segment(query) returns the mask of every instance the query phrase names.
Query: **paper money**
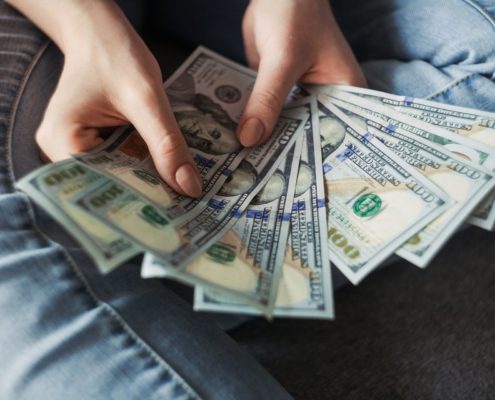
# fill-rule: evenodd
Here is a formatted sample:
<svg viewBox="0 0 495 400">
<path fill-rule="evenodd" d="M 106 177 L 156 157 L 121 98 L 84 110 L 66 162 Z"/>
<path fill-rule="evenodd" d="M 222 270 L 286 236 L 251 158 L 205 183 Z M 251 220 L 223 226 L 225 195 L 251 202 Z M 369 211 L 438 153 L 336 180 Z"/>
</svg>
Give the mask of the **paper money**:
<svg viewBox="0 0 495 400">
<path fill-rule="evenodd" d="M 230 231 L 222 238 L 189 264 L 185 269 L 188 275 L 194 276 L 210 283 L 210 287 L 214 287 L 216 298 L 228 299 L 232 305 L 243 301 L 255 308 L 258 312 L 270 316 L 272 311 L 281 274 L 289 228 L 289 218 L 294 194 L 297 175 L 297 168 L 301 154 L 302 142 L 300 137 L 293 148 L 248 207 Z M 170 277 L 169 269 L 158 260 L 148 256 L 143 263 L 141 275 L 146 278 L 153 277 Z M 180 280 L 180 275 L 174 275 Z"/>
<path fill-rule="evenodd" d="M 465 137 L 439 127 L 430 124 L 410 116 L 406 114 L 394 112 L 390 108 L 369 100 L 363 97 L 353 95 L 352 93 L 344 92 L 333 86 L 312 86 L 309 90 L 320 95 L 326 95 L 358 106 L 366 110 L 371 114 L 383 119 L 392 127 L 400 127 L 408 132 L 424 138 L 434 143 L 444 146 L 450 151 L 460 155 L 478 165 L 492 172 L 495 172 L 495 154 L 490 146 L 480 142 Z M 492 190 L 485 198 L 476 209 L 467 221 L 482 228 L 489 230 L 493 229 L 495 225 L 495 194 Z"/>
<path fill-rule="evenodd" d="M 291 215 L 291 231 L 285 257 L 280 285 L 273 315 L 279 317 L 315 318 L 326 319 L 334 317 L 331 274 L 327 246 L 325 199 L 319 131 L 318 109 L 314 98 L 311 104 L 311 117 L 306 125 L 300 165 L 299 165 L 294 199 Z M 225 312 L 258 315 L 260 311 L 247 305 L 241 305 L 200 287 L 196 287 L 194 310 Z"/>
<path fill-rule="evenodd" d="M 330 85 L 304 85 L 309 92 L 319 96 L 329 96 L 355 105 L 368 111 L 369 113 L 381 118 L 393 125 L 398 126 L 409 132 L 445 147 L 450 151 L 462 155 L 467 159 L 491 171 L 495 166 L 495 154 L 492 148 L 484 143 L 477 141 L 423 121 L 403 113 L 393 113 L 390 117 L 391 108 L 383 105 L 375 101 L 371 101 L 367 98 L 345 91 L 339 90 L 340 86 Z"/>
<path fill-rule="evenodd" d="M 323 106 L 320 102 L 320 135 L 322 139 L 323 165 L 328 198 L 327 207 L 329 257 L 352 283 L 357 284 L 408 239 L 430 223 L 451 205 L 447 195 L 423 176 L 414 168 L 408 165 L 393 153 L 374 136 L 359 133 L 360 128 L 333 105 Z"/>
<path fill-rule="evenodd" d="M 178 272 L 169 268 L 157 258 L 145 257 L 142 269 L 141 277 L 172 277 L 178 280 L 193 284 L 200 282 L 218 295 L 230 299 L 231 302 L 245 302 L 269 317 L 272 312 L 278 288 L 289 228 L 289 219 L 295 188 L 297 174 L 291 176 L 291 171 L 297 168 L 301 154 L 302 136 L 300 135 L 296 145 L 280 163 L 261 190 L 246 207 L 246 211 L 239 217 L 232 228 L 220 240 L 213 244 L 201 255 L 192 261 L 182 270 Z M 250 176 L 254 169 L 248 159 L 244 160 L 219 193 L 223 195 L 247 192 L 254 181 Z M 304 114 L 305 108 L 299 107 L 296 111 L 306 121 L 309 116 Z"/>
<path fill-rule="evenodd" d="M 283 111 L 269 140 L 264 144 L 252 150 L 241 166 L 234 171 L 219 193 L 212 197 L 204 208 L 195 218 L 182 222 L 170 221 L 159 208 L 138 192 L 116 181 L 112 181 L 100 186 L 88 188 L 71 202 L 86 212 L 96 217 L 159 258 L 172 271 L 181 275 L 182 280 L 187 273 L 183 270 L 188 263 L 220 238 L 235 224 L 249 203 L 268 180 L 303 130 L 306 120 L 302 110 L 295 108 Z M 189 276 L 194 284 L 199 280 L 195 276 Z"/>
<path fill-rule="evenodd" d="M 85 154 L 75 155 L 79 161 L 101 172 L 138 191 L 162 211 L 169 220 L 180 218 L 188 219 L 201 212 L 212 197 L 219 190 L 230 174 L 249 153 L 250 149 L 242 147 L 235 134 L 236 127 L 252 88 L 255 78 L 254 71 L 241 66 L 203 47 L 199 47 L 166 82 L 166 90 L 176 119 L 197 165 L 204 183 L 203 196 L 197 200 L 175 193 L 160 177 L 154 166 L 146 144 L 132 126 L 121 129 L 102 145 Z"/>
<path fill-rule="evenodd" d="M 490 146 L 495 152 L 495 113 L 487 112 L 464 107 L 460 107 L 407 96 L 400 96 L 367 89 L 347 86 L 336 86 L 341 90 L 346 91 L 392 108 L 398 111 L 408 114 L 425 122 L 438 126 L 456 133 L 467 138 L 476 140 Z"/>
<path fill-rule="evenodd" d="M 102 273 L 108 273 L 125 261 L 135 256 L 143 250 L 141 249 L 118 233 L 92 216 L 88 215 L 70 203 L 70 199 L 78 195 L 87 187 L 98 182 L 108 181 L 103 177 L 84 166 L 77 163 L 73 160 L 65 160 L 60 162 L 47 165 L 32 172 L 16 183 L 16 187 L 26 193 L 74 236 L 94 260 Z"/>
<path fill-rule="evenodd" d="M 417 265 L 424 268 L 460 226 L 478 204 L 495 186 L 495 176 L 481 169 L 476 165 L 450 152 L 446 149 L 421 137 L 409 133 L 401 128 L 391 128 L 383 119 L 372 115 L 357 106 L 333 98 L 332 103 L 342 109 L 344 113 L 362 127 L 362 132 L 369 132 L 376 137 L 403 160 L 412 166 L 442 189 L 455 203 L 438 218 L 415 235 L 398 250 L 397 254 Z M 322 103 L 329 102 L 327 97 Z"/>
<path fill-rule="evenodd" d="M 217 287 L 225 288 L 229 291 L 209 290 L 210 296 L 241 312 L 245 304 L 251 305 L 264 312 L 266 316 L 271 316 L 277 295 L 282 272 L 289 229 L 291 212 L 297 177 L 297 170 L 300 158 L 303 138 L 299 137 L 295 146 L 251 203 L 239 220 L 223 238 L 212 246 L 202 255 L 189 264 L 187 268 L 188 272 L 212 283 Z"/>
</svg>

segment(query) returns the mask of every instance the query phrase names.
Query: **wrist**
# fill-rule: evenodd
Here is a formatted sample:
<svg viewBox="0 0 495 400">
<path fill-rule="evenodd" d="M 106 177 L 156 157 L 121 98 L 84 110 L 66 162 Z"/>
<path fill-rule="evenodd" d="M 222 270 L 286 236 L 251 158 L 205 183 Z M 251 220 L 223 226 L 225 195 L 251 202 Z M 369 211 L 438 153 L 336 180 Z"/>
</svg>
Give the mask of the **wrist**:
<svg viewBox="0 0 495 400">
<path fill-rule="evenodd" d="M 132 29 L 124 14 L 113 0 L 73 0 L 66 1 L 61 12 L 64 16 L 59 25 L 58 31 L 58 38 L 54 39 L 64 54 L 82 51 L 81 44 L 88 46 L 96 46 L 98 42 L 120 40 Z"/>
</svg>

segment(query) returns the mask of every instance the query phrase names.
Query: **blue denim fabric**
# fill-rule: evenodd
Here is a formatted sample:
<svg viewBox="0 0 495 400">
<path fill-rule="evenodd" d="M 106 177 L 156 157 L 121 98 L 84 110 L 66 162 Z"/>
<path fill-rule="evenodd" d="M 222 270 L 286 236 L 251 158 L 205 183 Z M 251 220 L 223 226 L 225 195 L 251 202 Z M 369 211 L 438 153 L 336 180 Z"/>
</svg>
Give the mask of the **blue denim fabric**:
<svg viewBox="0 0 495 400">
<path fill-rule="evenodd" d="M 343 29 L 359 59 L 371 87 L 380 90 L 405 95 L 427 98 L 437 101 L 495 111 L 495 97 L 493 93 L 493 80 L 495 76 L 495 2 L 490 0 L 417 0 L 413 1 L 397 0 L 366 1 L 358 0 L 332 0 L 332 4 Z"/>
<path fill-rule="evenodd" d="M 34 128 L 31 119 L 39 120 L 43 106 L 43 89 L 36 95 L 33 89 L 51 88 L 49 67 L 58 70 L 59 60 L 46 61 L 47 56 L 57 55 L 44 37 L 26 20 L 0 2 L 0 372 L 0 399 L 181 399 L 213 398 L 224 399 L 285 399 L 290 397 L 276 381 L 212 322 L 192 311 L 190 306 L 158 281 L 140 279 L 137 264 L 126 265 L 111 275 L 101 276 L 90 259 L 77 247 L 62 247 L 38 228 L 50 222 L 46 214 L 33 205 L 27 197 L 13 188 L 12 142 L 21 147 L 18 136 L 33 139 Z M 36 164 L 33 153 L 25 162 Z M 63 229 L 54 223 L 51 230 Z M 40 76 L 40 69 L 48 76 Z M 60 236 L 68 235 L 62 230 Z"/>
<path fill-rule="evenodd" d="M 34 149 L 33 135 L 60 68 L 60 55 L 30 23 L 0 2 L 0 372 L 0 399 L 186 399 L 203 398 L 226 399 L 280 399 L 290 397 L 257 363 L 212 322 L 200 314 L 193 313 L 190 306 L 158 281 L 141 280 L 135 264 L 129 263 L 106 277 L 100 276 L 91 260 L 74 242 L 61 240 L 68 234 L 52 221 L 25 196 L 13 189 L 14 173 L 18 177 L 38 164 L 33 152 L 23 158 L 21 150 Z M 364 69 L 371 87 L 396 93 L 422 97 L 495 111 L 494 71 L 495 47 L 494 1 L 430 0 L 334 0 L 332 6 Z M 197 0 L 181 0 L 181 2 L 155 2 L 155 16 L 162 27 L 192 44 L 205 44 L 238 59 L 242 57 L 238 26 L 246 1 L 201 2 Z M 183 11 L 194 10 L 194 30 L 189 23 L 168 25 L 167 20 L 179 21 Z M 228 33 L 221 21 L 231 14 L 229 25 L 235 32 Z M 136 21 L 143 21 L 141 13 Z"/>
</svg>

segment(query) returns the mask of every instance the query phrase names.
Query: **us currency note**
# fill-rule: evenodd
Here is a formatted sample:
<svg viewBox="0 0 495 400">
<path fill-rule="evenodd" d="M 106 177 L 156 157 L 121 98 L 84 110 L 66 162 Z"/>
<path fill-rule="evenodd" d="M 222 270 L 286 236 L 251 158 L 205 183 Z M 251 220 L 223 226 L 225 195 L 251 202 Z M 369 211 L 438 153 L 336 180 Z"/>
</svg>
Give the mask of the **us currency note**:
<svg viewBox="0 0 495 400">
<path fill-rule="evenodd" d="M 77 197 L 70 200 L 80 209 L 94 216 L 157 257 L 168 269 L 169 274 L 192 284 L 208 284 L 208 282 L 189 273 L 186 268 L 188 263 L 217 241 L 238 221 L 246 207 L 265 184 L 303 131 L 307 117 L 301 107 L 283 111 L 269 140 L 264 144 L 252 150 L 241 165 L 231 174 L 218 193 L 211 198 L 203 210 L 192 219 L 185 221 L 172 221 L 166 217 L 160 208 L 136 191 L 116 181 L 112 181 L 99 186 L 89 187 Z"/>
<path fill-rule="evenodd" d="M 303 141 L 299 140 L 294 150 L 282 163 L 231 230 L 219 241 L 210 247 L 205 253 L 194 260 L 185 268 L 188 274 L 198 277 L 216 286 L 217 290 L 210 290 L 217 300 L 221 298 L 230 305 L 249 308 L 269 316 L 273 308 L 283 262 L 288 231 L 290 211 L 296 183 L 297 170 Z M 147 255 L 143 263 L 142 277 L 170 277 L 166 267 L 154 257 Z M 243 180 L 238 177 L 233 179 L 242 184 Z M 306 99 L 302 104 L 308 104 Z M 242 302 L 249 305 L 244 307 Z M 305 107 L 301 107 L 302 113 Z"/>
<path fill-rule="evenodd" d="M 333 318 L 334 314 L 330 265 L 328 257 L 324 183 L 323 176 L 319 130 L 318 109 L 314 97 L 307 112 L 312 114 L 306 125 L 301 158 L 298 170 L 295 192 L 290 221 L 291 231 L 283 265 L 283 272 L 273 314 L 278 317 L 316 318 L 325 319 Z M 195 310 L 251 314 L 258 315 L 258 310 L 199 287 L 195 287 Z"/>
<path fill-rule="evenodd" d="M 74 236 L 94 260 L 102 273 L 108 273 L 125 261 L 135 256 L 143 250 L 106 225 L 93 216 L 88 215 L 70 203 L 70 199 L 76 196 L 88 186 L 106 179 L 90 169 L 71 160 L 65 160 L 60 162 L 47 165 L 32 172 L 16 183 L 16 187 L 26 193 Z"/>
<path fill-rule="evenodd" d="M 203 47 L 199 47 L 192 54 L 164 84 L 177 122 L 186 140 L 204 183 L 203 195 L 198 199 L 182 196 L 173 191 L 159 176 L 145 142 L 132 126 L 120 129 L 100 146 L 87 153 L 76 155 L 77 160 L 140 192 L 145 197 L 159 207 L 168 219 L 181 218 L 185 220 L 201 212 L 212 197 L 222 186 L 230 174 L 248 154 L 251 150 L 242 147 L 235 134 L 236 127 L 254 83 L 255 75 L 253 71 L 231 61 Z"/>
<path fill-rule="evenodd" d="M 262 189 L 249 205 L 239 220 L 225 236 L 187 266 L 188 272 L 227 290 L 210 290 L 210 294 L 220 301 L 226 302 L 226 306 L 242 309 L 246 304 L 252 306 L 270 318 L 277 296 L 284 260 L 290 222 L 290 216 L 296 184 L 298 166 L 300 158 L 303 138 L 299 137 L 295 145 Z"/>
<path fill-rule="evenodd" d="M 401 128 L 391 128 L 384 119 L 372 115 L 355 105 L 338 100 L 333 98 L 332 103 L 340 108 L 351 119 L 361 126 L 363 132 L 369 132 L 376 137 L 403 160 L 415 168 L 439 187 L 454 201 L 449 209 L 406 242 L 396 253 L 423 269 L 431 260 L 445 243 L 455 232 L 478 204 L 495 186 L 495 177 L 472 163 L 440 146 L 421 137 L 409 133 Z M 327 97 L 322 103 L 329 102 Z"/>
<path fill-rule="evenodd" d="M 270 315 L 275 300 L 288 237 L 289 219 L 295 188 L 297 174 L 292 173 L 297 167 L 301 155 L 302 141 L 300 136 L 293 148 L 248 207 L 230 231 L 186 267 L 187 272 L 215 285 L 217 297 L 227 298 L 236 303 L 243 300 L 261 312 Z M 167 268 L 156 259 L 147 256 L 142 268 L 142 277 L 169 277 Z M 237 185 L 243 184 L 242 179 Z"/>
<path fill-rule="evenodd" d="M 336 107 L 330 104 L 325 105 L 320 104 L 320 134 L 322 138 L 323 168 L 328 199 L 327 203 L 328 241 L 330 258 L 349 280 L 355 284 L 359 283 L 365 276 L 396 251 L 398 247 L 444 212 L 451 205 L 447 195 L 412 167 L 403 161 L 372 135 L 359 133 L 361 129 Z"/>
<path fill-rule="evenodd" d="M 495 113 L 482 111 L 469 108 L 456 106 L 407 96 L 399 96 L 368 89 L 359 88 L 347 86 L 338 86 L 338 89 L 358 95 L 373 101 L 395 109 L 397 111 L 408 114 L 425 122 L 438 126 L 456 133 L 467 138 L 476 140 L 490 146 L 495 152 Z"/>
<path fill-rule="evenodd" d="M 460 155 L 470 161 L 491 172 L 495 172 L 495 154 L 490 146 L 436 126 L 430 124 L 405 114 L 395 111 L 390 108 L 369 100 L 363 97 L 353 95 L 352 93 L 344 92 L 332 86 L 314 86 L 308 89 L 314 93 L 318 92 L 322 96 L 326 95 L 358 106 L 366 110 L 371 114 L 383 119 L 391 126 L 396 127 L 400 127 L 408 132 L 424 138 L 432 142 L 443 146 L 452 152 Z M 472 224 L 491 231 L 495 225 L 495 192 L 491 191 L 482 201 L 467 221 Z"/>
</svg>

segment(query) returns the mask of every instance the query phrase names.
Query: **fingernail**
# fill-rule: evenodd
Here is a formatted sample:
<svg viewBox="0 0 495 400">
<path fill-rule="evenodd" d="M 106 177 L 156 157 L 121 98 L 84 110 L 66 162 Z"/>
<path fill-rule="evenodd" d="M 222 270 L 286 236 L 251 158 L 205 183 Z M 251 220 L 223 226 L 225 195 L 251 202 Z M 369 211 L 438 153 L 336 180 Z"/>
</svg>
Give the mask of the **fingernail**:
<svg viewBox="0 0 495 400">
<path fill-rule="evenodd" d="M 188 196 L 195 197 L 199 197 L 202 192 L 202 182 L 200 178 L 198 173 L 192 165 L 187 163 L 179 167 L 175 174 L 175 178 L 177 183 L 180 187 Z"/>
<path fill-rule="evenodd" d="M 242 126 L 239 137 L 240 141 L 244 146 L 249 147 L 257 145 L 261 140 L 263 136 L 264 132 L 264 126 L 260 120 L 253 117 L 246 120 Z"/>
</svg>

